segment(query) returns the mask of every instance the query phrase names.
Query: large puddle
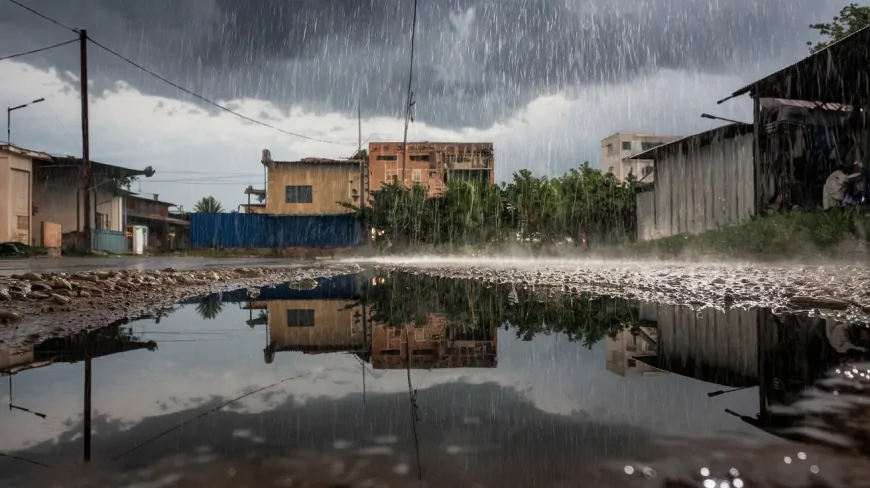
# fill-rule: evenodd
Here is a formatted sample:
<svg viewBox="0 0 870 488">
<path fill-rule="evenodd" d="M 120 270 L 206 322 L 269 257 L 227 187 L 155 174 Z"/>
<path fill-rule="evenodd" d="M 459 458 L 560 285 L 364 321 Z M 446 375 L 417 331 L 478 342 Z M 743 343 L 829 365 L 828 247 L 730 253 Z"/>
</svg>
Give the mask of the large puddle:
<svg viewBox="0 0 870 488">
<path fill-rule="evenodd" d="M 868 327 L 801 315 L 777 316 L 767 309 L 701 310 L 585 295 L 553 296 L 528 287 L 436 278 L 415 274 L 366 271 L 359 274 L 218 295 L 176 306 L 162 317 L 51 340 L 22 351 L 0 351 L 0 368 L 6 376 L 0 411 L 0 482 L 30 486 L 126 486 L 148 480 L 153 486 L 375 486 L 417 486 L 421 479 L 429 486 L 584 486 L 593 479 L 606 486 L 726 486 L 770 486 L 763 480 L 795 478 L 794 486 L 856 486 L 854 477 L 825 470 L 851 470 L 836 464 L 870 455 L 870 374 L 865 363 L 870 336 Z M 772 452 L 773 460 L 758 466 L 756 457 L 739 461 L 728 449 L 736 441 L 733 453 Z M 666 484 L 679 477 L 688 484 Z"/>
</svg>

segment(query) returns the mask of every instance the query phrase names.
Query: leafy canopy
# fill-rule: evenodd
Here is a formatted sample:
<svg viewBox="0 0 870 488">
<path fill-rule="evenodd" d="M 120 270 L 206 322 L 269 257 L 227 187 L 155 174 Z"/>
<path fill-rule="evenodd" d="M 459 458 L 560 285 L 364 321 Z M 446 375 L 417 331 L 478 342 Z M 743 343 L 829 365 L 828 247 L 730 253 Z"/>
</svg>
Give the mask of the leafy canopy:
<svg viewBox="0 0 870 488">
<path fill-rule="evenodd" d="M 819 35 L 826 39 L 817 43 L 807 42 L 807 44 L 810 48 L 811 53 L 815 53 L 840 40 L 870 25 L 870 6 L 860 6 L 856 3 L 852 3 L 842 8 L 839 14 L 833 18 L 832 22 L 826 23 L 818 23 L 808 26 L 817 31 Z"/>
</svg>

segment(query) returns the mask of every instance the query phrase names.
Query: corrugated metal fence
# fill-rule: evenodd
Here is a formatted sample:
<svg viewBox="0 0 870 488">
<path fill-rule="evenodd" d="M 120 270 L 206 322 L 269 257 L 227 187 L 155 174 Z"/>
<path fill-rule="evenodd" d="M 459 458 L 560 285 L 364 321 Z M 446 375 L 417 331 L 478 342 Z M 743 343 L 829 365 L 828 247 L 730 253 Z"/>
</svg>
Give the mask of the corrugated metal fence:
<svg viewBox="0 0 870 488">
<path fill-rule="evenodd" d="M 360 245 L 360 225 L 353 214 L 304 215 L 284 215 L 229 213 L 207 214 L 195 213 L 191 215 L 190 244 L 192 248 L 260 248 L 317 247 L 339 248 Z"/>
<path fill-rule="evenodd" d="M 92 247 L 96 250 L 116 254 L 125 254 L 127 245 L 125 232 L 99 229 L 92 229 Z"/>
</svg>

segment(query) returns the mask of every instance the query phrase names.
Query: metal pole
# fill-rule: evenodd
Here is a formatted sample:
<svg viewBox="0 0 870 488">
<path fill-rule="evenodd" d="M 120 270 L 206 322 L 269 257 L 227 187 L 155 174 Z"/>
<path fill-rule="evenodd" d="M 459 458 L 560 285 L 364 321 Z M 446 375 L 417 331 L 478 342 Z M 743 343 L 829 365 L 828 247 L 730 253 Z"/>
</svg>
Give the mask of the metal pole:
<svg viewBox="0 0 870 488">
<path fill-rule="evenodd" d="M 85 365 L 84 399 L 83 416 L 83 424 L 84 462 L 90 462 L 91 458 L 91 433 L 92 429 L 91 416 L 91 402 L 92 380 L 91 340 L 91 337 L 86 336 Z"/>
<path fill-rule="evenodd" d="M 7 107 L 7 144 L 11 144 L 11 114 L 12 110 L 11 107 Z"/>
<path fill-rule="evenodd" d="M 84 192 L 83 190 L 84 204 L 83 210 L 84 216 L 84 224 L 85 248 L 88 252 L 92 250 L 91 243 L 91 227 L 92 223 L 91 206 L 89 190 L 92 178 L 91 171 L 91 163 L 89 157 L 89 129 L 88 96 L 87 47 L 87 31 L 83 29 L 79 31 L 80 55 L 80 78 L 81 112 L 82 138 L 82 163 Z"/>
</svg>

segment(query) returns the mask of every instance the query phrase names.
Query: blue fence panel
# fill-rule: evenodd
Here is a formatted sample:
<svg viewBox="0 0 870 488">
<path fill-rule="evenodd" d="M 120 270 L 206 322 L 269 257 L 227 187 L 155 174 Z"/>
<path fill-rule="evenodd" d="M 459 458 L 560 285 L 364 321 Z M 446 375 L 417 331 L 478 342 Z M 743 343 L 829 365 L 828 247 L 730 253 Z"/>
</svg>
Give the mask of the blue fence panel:
<svg viewBox="0 0 870 488">
<path fill-rule="evenodd" d="M 359 244 L 361 231 L 359 223 L 352 214 L 310 215 L 283 215 L 234 213 L 202 214 L 196 213 L 191 215 L 190 242 L 192 248 L 274 248 L 297 247 L 351 247 Z"/>
<path fill-rule="evenodd" d="M 125 254 L 127 251 L 127 241 L 125 232 L 97 229 L 92 229 L 92 235 L 93 239 L 92 246 L 94 250 L 117 254 Z"/>
</svg>

